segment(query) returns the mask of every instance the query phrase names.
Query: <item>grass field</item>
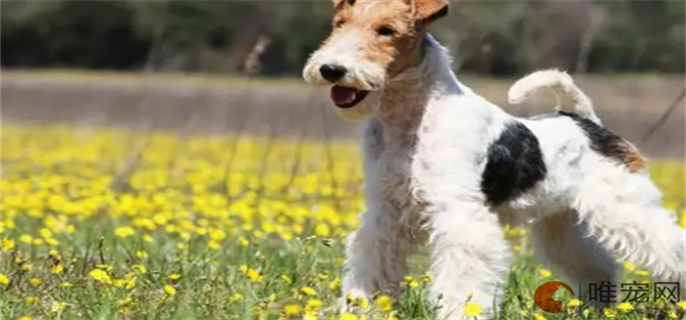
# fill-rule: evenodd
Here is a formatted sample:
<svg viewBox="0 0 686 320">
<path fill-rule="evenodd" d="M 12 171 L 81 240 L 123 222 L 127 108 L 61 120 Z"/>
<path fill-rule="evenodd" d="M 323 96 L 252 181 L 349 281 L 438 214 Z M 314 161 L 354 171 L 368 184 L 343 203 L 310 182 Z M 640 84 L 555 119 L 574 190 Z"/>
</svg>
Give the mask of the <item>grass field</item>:
<svg viewBox="0 0 686 320">
<path fill-rule="evenodd" d="M 406 292 L 398 302 L 384 295 L 372 301 L 352 301 L 357 307 L 353 313 L 337 314 L 335 307 L 339 294 L 345 235 L 359 225 L 357 214 L 363 209 L 361 189 L 362 180 L 357 144 L 264 139 L 245 137 L 184 137 L 160 133 L 149 135 L 111 129 L 79 129 L 55 126 L 32 127 L 5 124 L 2 128 L 2 169 L 0 215 L 1 258 L 0 263 L 0 315 L 2 319 L 431 319 L 433 307 L 424 297 L 431 278 L 426 273 L 428 261 L 422 253 L 411 260 L 411 273 L 405 280 Z M 558 279 L 555 273 L 541 267 L 532 259 L 524 229 L 504 229 L 504 233 L 519 254 L 510 272 L 499 319 L 639 319 L 676 318 L 686 307 L 686 303 L 620 304 L 615 308 L 596 313 L 558 291 L 565 303 L 563 313 L 550 314 L 539 311 L 533 302 L 533 291 L 543 282 Z M 681 225 L 686 227 L 684 204 L 684 162 L 680 160 L 653 162 L 650 171 L 665 194 L 666 206 L 678 212 Z M 624 264 L 627 280 L 650 281 L 650 274 L 629 262 Z M 473 305 L 468 312 L 478 319 L 479 306 Z"/>
</svg>

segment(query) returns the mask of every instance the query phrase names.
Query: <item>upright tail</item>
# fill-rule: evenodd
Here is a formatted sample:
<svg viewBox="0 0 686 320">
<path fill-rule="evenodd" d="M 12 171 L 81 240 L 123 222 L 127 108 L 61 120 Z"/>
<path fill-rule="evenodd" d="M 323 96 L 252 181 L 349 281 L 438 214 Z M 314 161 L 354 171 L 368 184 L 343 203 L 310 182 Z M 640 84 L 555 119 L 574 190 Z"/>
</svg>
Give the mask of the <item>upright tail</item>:
<svg viewBox="0 0 686 320">
<path fill-rule="evenodd" d="M 518 104 L 523 102 L 531 97 L 541 89 L 550 89 L 555 93 L 558 99 L 558 110 L 566 111 L 575 113 L 596 123 L 601 124 L 600 120 L 595 114 L 592 102 L 574 83 L 572 77 L 565 72 L 554 69 L 548 69 L 534 72 L 522 78 L 510 87 L 508 94 L 508 101 L 512 104 Z"/>
</svg>

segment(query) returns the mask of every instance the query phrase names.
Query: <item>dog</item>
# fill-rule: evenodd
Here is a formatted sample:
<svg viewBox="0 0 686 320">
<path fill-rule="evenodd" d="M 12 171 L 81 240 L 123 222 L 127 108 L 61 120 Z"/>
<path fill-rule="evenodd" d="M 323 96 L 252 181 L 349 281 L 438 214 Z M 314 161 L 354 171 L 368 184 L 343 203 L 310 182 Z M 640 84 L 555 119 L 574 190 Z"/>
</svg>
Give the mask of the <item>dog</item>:
<svg viewBox="0 0 686 320">
<path fill-rule="evenodd" d="M 635 146 L 603 127 L 589 98 L 575 86 L 572 77 L 556 69 L 534 72 L 514 84 L 508 94 L 510 102 L 521 103 L 542 89 L 552 89 L 559 97 L 558 111 L 530 119 L 514 117 L 462 84 L 451 70 L 451 57 L 426 29 L 450 11 L 446 0 L 335 0 L 332 33 L 309 58 L 303 70 L 303 78 L 311 84 L 331 86 L 331 98 L 342 118 L 364 121 L 362 144 L 366 212 L 361 213 L 362 226 L 347 238 L 345 269 L 342 288 L 343 295 L 371 299 L 378 293 L 400 296 L 407 257 L 425 242 L 431 246 L 431 273 L 434 279 L 429 292 L 440 319 L 465 319 L 464 306 L 468 302 L 481 304 L 486 318 L 493 316 L 501 298 L 503 282 L 511 263 L 511 250 L 501 234 L 502 220 L 530 225 L 534 250 L 543 263 L 557 271 L 571 287 L 620 279 L 618 259 L 635 262 L 651 270 L 657 278 L 685 283 L 685 232 L 675 224 L 676 215 L 660 206 L 661 194 L 647 175 L 644 158 Z M 342 297 L 341 309 L 349 308 Z"/>
</svg>

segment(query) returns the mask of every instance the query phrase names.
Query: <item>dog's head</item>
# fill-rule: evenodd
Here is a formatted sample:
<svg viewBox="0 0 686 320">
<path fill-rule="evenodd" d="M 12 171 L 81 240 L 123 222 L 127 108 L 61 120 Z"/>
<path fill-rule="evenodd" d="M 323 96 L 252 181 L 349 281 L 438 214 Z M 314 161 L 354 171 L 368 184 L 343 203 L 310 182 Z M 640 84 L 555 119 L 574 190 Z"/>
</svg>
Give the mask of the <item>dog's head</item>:
<svg viewBox="0 0 686 320">
<path fill-rule="evenodd" d="M 417 62 L 422 41 L 427 26 L 448 13 L 448 0 L 333 0 L 335 8 L 332 32 L 317 51 L 312 54 L 303 71 L 303 77 L 311 84 L 332 85 L 331 98 L 343 117 L 354 120 L 370 115 L 379 101 L 380 92 L 389 80 Z"/>
</svg>

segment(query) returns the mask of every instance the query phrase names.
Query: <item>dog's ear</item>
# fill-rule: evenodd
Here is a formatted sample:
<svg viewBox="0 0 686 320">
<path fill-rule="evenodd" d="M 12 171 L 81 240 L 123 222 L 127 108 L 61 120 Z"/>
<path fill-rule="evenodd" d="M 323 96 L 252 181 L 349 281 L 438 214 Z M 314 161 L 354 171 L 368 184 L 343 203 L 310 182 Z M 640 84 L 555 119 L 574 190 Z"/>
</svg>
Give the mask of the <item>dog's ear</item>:
<svg viewBox="0 0 686 320">
<path fill-rule="evenodd" d="M 449 0 L 410 0 L 415 17 L 415 25 L 418 30 L 422 30 L 435 21 L 447 15 L 449 10 Z"/>
</svg>

